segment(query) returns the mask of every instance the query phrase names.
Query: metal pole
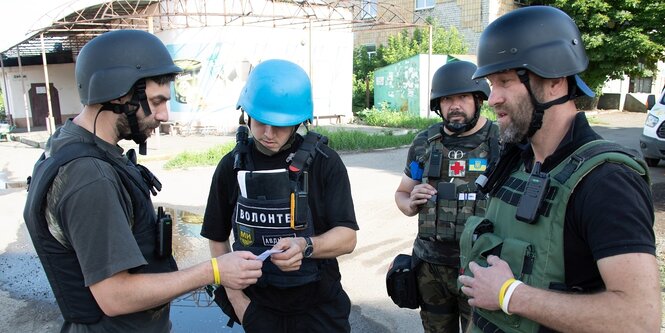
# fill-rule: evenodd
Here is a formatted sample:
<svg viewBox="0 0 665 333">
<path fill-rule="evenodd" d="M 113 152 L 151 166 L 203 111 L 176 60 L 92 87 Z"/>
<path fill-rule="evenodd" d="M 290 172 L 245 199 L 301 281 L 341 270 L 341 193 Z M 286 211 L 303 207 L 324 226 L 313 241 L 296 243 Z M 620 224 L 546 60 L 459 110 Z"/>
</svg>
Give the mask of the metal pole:
<svg viewBox="0 0 665 333">
<path fill-rule="evenodd" d="M 161 137 L 160 132 L 161 128 L 161 124 L 155 128 L 156 149 L 160 149 L 161 147 Z M 152 17 L 148 17 L 148 32 L 152 34 L 154 34 L 154 24 L 153 19 Z"/>
<path fill-rule="evenodd" d="M 14 125 L 11 109 L 8 96 L 6 74 L 5 69 L 4 62 L 2 58 L 4 54 L 0 54 L 0 67 L 2 68 L 3 86 L 2 88 L 6 114 L 10 125 Z"/>
<path fill-rule="evenodd" d="M 31 132 L 30 114 L 28 106 L 26 91 L 25 92 L 24 76 L 22 70 L 22 66 L 20 50 L 20 46 L 17 45 L 17 54 L 19 69 L 19 73 L 21 84 L 24 103 L 24 109 L 26 118 L 27 132 Z"/>
<path fill-rule="evenodd" d="M 45 49 L 43 33 L 40 34 L 41 44 L 42 57 L 45 79 L 46 93 L 47 97 L 48 115 L 46 119 L 47 126 L 47 130 L 50 136 L 55 130 L 55 121 L 52 112 L 52 104 L 50 90 L 50 85 L 48 73 L 48 69 Z"/>
<path fill-rule="evenodd" d="M 429 103 L 431 92 L 431 62 L 432 54 L 433 32 L 433 27 L 431 23 L 429 26 L 429 48 L 428 53 L 427 74 L 428 72 L 427 79 L 427 92 L 428 96 L 427 111 L 427 118 L 430 118 L 431 112 L 429 105 Z"/>
</svg>

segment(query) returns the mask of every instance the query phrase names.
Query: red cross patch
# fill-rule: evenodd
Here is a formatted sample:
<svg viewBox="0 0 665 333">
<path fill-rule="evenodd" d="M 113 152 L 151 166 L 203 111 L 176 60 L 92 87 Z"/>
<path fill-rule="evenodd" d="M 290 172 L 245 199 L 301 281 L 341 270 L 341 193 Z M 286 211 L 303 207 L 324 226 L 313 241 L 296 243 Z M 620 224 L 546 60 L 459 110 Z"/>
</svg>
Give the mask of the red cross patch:
<svg viewBox="0 0 665 333">
<path fill-rule="evenodd" d="M 465 176 L 466 164 L 466 160 L 452 160 L 449 162 L 448 175 L 450 177 L 463 177 Z"/>
</svg>

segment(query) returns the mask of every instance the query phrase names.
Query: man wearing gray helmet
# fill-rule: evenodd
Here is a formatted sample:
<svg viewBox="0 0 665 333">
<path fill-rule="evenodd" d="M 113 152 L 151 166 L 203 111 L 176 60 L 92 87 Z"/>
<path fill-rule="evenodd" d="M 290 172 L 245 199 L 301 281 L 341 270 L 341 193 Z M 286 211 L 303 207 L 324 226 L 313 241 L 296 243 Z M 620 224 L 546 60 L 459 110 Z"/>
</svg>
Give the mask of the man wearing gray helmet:
<svg viewBox="0 0 665 333">
<path fill-rule="evenodd" d="M 169 302 L 177 296 L 207 284 L 220 283 L 230 288 L 241 289 L 256 282 L 261 275 L 262 263 L 247 251 L 224 255 L 178 272 L 171 250 L 170 218 L 160 208 L 156 214 L 150 196 L 161 189 L 161 184 L 147 168 L 137 164 L 132 149 L 126 155 L 117 144 L 121 139 L 132 139 L 145 149 L 145 141 L 160 122 L 168 120 L 167 104 L 170 98 L 170 83 L 180 70 L 173 62 L 166 48 L 157 37 L 145 31 L 119 30 L 105 33 L 93 39 L 82 48 L 78 56 L 75 70 L 80 99 L 84 107 L 79 115 L 69 120 L 49 138 L 43 155 L 36 164 L 29 182 L 29 190 L 24 213 L 27 227 L 64 319 L 62 332 L 170 332 Z"/>
<path fill-rule="evenodd" d="M 497 126 L 480 114 L 481 105 L 491 91 L 485 79 L 471 79 L 477 67 L 471 62 L 457 61 L 446 64 L 438 69 L 433 76 L 430 107 L 443 121 L 418 134 L 409 150 L 404 174 L 395 194 L 395 200 L 399 209 L 407 216 L 418 215 L 418 235 L 414 243 L 414 257 L 422 261 L 417 270 L 420 313 L 425 332 L 457 332 L 468 323 L 470 312 L 466 297 L 456 287 L 459 268 L 459 237 L 467 217 L 474 214 L 484 214 L 485 200 L 476 194 L 475 180 L 499 153 Z"/>
<path fill-rule="evenodd" d="M 505 146 L 497 165 L 488 172 L 482 190 L 491 196 L 486 216 L 469 218 L 460 241 L 463 274 L 458 279 L 474 310 L 472 332 L 658 332 L 661 320 L 661 307 L 658 265 L 655 257 L 654 214 L 647 165 L 632 151 L 603 139 L 591 129 L 584 114 L 576 109 L 574 98 L 583 95 L 594 96 L 577 74 L 587 69 L 588 61 L 578 28 L 567 14 L 553 7 L 533 6 L 513 11 L 492 22 L 481 35 L 478 50 L 478 68 L 473 78 L 486 77 L 493 86 L 489 102 L 497 114 L 501 139 Z"/>
</svg>

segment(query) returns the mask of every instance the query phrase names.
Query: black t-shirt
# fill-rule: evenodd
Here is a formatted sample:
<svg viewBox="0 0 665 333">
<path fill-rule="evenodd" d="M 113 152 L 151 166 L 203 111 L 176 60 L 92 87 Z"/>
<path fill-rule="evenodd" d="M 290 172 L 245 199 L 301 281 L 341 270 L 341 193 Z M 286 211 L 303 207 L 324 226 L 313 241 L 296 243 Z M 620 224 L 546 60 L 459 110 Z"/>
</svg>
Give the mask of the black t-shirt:
<svg viewBox="0 0 665 333">
<path fill-rule="evenodd" d="M 611 256 L 629 253 L 644 253 L 655 254 L 655 235 L 653 230 L 654 214 L 652 197 L 649 185 L 642 177 L 627 166 L 613 163 L 604 163 L 596 168 L 582 179 L 571 196 L 566 211 L 564 229 L 564 254 L 566 285 L 570 288 L 580 289 L 587 292 L 601 290 L 605 288 L 596 263 L 600 259 Z M 548 172 L 584 144 L 601 137 L 591 129 L 583 113 L 578 113 L 573 125 L 554 153 L 546 158 L 542 166 L 542 172 Z M 525 164 L 529 171 L 533 160 L 533 153 L 529 145 L 522 155 Z"/>
<path fill-rule="evenodd" d="M 338 154 L 323 144 L 309 168 L 309 203 L 314 223 L 314 231 L 317 236 L 335 227 L 340 226 L 358 230 L 347 170 Z M 275 310 L 286 313 L 305 310 L 313 304 L 326 302 L 338 294 L 341 287 L 337 259 L 326 259 L 323 267 L 320 281 L 293 288 L 280 289 L 273 287 L 250 286 L 244 290 L 252 301 Z M 234 156 L 232 152 L 222 158 L 213 175 L 201 233 L 203 237 L 220 242 L 228 241 L 232 230 L 232 216 L 238 191 L 236 173 L 233 169 Z M 288 167 L 287 158 L 298 149 L 304 139 L 298 134 L 291 148 L 271 156 L 263 155 L 252 145 L 250 153 L 256 170 L 284 169 Z"/>
</svg>

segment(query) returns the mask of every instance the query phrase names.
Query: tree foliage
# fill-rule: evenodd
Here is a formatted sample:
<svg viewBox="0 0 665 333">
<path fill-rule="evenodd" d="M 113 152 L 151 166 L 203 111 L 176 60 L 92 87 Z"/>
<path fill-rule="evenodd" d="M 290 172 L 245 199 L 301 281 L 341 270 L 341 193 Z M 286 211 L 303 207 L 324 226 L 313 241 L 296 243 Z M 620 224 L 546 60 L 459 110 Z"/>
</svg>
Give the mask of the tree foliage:
<svg viewBox="0 0 665 333">
<path fill-rule="evenodd" d="M 411 34 L 408 30 L 403 30 L 396 34 L 388 37 L 387 45 L 381 45 L 377 47 L 375 54 L 370 55 L 366 46 L 361 46 L 354 49 L 353 68 L 354 72 L 353 93 L 353 101 L 354 109 L 371 107 L 366 103 L 367 95 L 366 87 L 370 86 L 370 101 L 373 94 L 373 85 L 372 78 L 375 69 L 399 62 L 418 54 L 427 54 L 429 50 L 429 28 L 415 28 Z M 465 54 L 468 50 L 468 46 L 457 29 L 453 27 L 446 29 L 438 25 L 436 21 L 428 17 L 427 22 L 432 24 L 432 54 Z M 366 84 L 365 80 L 369 80 L 369 84 Z"/>
<path fill-rule="evenodd" d="M 600 93 L 603 83 L 608 79 L 620 79 L 623 75 L 648 77 L 653 75 L 657 69 L 657 62 L 665 60 L 665 35 L 661 31 L 665 14 L 665 2 L 661 0 L 579 0 L 575 1 L 563 0 L 540 1 L 540 3 L 552 5 L 563 10 L 574 19 L 582 34 L 590 61 L 588 68 L 582 75 L 591 88 Z"/>
</svg>

